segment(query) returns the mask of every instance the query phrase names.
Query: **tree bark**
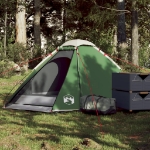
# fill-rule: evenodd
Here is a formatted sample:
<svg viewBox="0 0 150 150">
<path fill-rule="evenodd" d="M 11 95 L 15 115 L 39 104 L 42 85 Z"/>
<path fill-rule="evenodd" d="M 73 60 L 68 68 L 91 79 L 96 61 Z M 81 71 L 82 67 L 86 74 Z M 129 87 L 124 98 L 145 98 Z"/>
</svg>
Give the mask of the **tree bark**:
<svg viewBox="0 0 150 150">
<path fill-rule="evenodd" d="M 17 5 L 16 20 L 16 42 L 23 44 L 25 47 L 26 45 L 26 25 L 25 10 L 25 5 L 24 7 L 25 0 L 17 0 Z"/>
<path fill-rule="evenodd" d="M 126 51 L 127 47 L 126 38 L 126 32 L 125 17 L 125 11 L 124 13 L 125 7 L 125 0 L 117 0 L 117 9 L 120 10 L 118 16 L 118 20 L 117 35 L 117 41 L 118 57 L 121 59 L 125 59 L 124 57 L 127 52 Z M 118 63 L 121 64 L 123 63 L 119 61 Z"/>
<path fill-rule="evenodd" d="M 42 56 L 41 47 L 41 28 L 40 30 L 41 26 L 40 24 L 41 16 L 40 1 L 41 0 L 34 0 L 34 26 L 33 24 L 34 28 L 34 51 L 33 49 L 32 54 L 33 58 L 37 58 L 39 57 L 41 58 L 34 61 L 35 62 L 30 62 L 30 68 L 34 68 L 38 63 L 39 65 L 39 63 L 42 59 L 41 54 Z"/>
<path fill-rule="evenodd" d="M 66 40 L 66 30 L 65 28 L 66 24 L 65 26 L 66 20 L 66 9 L 65 11 L 66 7 L 65 9 L 66 4 L 66 0 L 62 0 L 62 6 L 63 4 L 62 9 L 62 31 L 63 33 L 62 38 L 62 42 L 63 44 Z"/>
<path fill-rule="evenodd" d="M 117 37 L 119 46 L 122 46 L 120 47 L 124 46 L 124 43 L 126 43 L 126 33 L 125 18 L 125 12 L 123 10 L 125 10 L 125 0 L 117 0 L 118 4 L 117 2 L 118 6 L 118 10 L 122 10 L 122 11 L 119 12 L 118 19 L 118 30 Z"/>
<path fill-rule="evenodd" d="M 41 14 L 40 5 L 40 0 L 34 0 L 34 14 L 35 12 L 34 17 L 34 42 L 37 47 L 38 45 L 38 48 L 41 48 L 41 38 L 40 34 L 41 36 L 40 25 Z"/>
<path fill-rule="evenodd" d="M 5 24 L 4 37 L 4 54 L 6 58 L 6 52 L 7 38 L 7 9 L 6 7 L 5 18 Z"/>
<path fill-rule="evenodd" d="M 25 15 L 26 11 L 25 6 L 25 0 L 17 0 L 17 5 L 16 20 L 16 43 L 20 43 L 21 44 L 25 47 L 26 47 L 26 19 Z M 20 58 L 23 63 L 22 69 L 25 71 L 28 71 L 28 63 L 24 63 L 27 62 L 29 61 L 27 60 L 25 60 L 22 55 L 23 54 L 19 53 Z"/>
<path fill-rule="evenodd" d="M 132 30 L 131 37 L 131 44 L 132 58 L 132 62 L 133 64 L 138 66 L 139 65 L 138 60 L 139 60 L 138 56 L 139 50 L 138 35 L 138 13 L 136 9 L 136 0 L 133 0 L 132 3 L 132 13 L 131 26 Z"/>
<path fill-rule="evenodd" d="M 115 30 L 114 31 L 113 39 L 112 44 L 113 42 L 113 47 L 111 56 L 116 55 L 117 57 L 118 53 L 117 48 L 117 42 L 118 44 L 117 39 L 117 27 L 114 27 Z"/>
</svg>

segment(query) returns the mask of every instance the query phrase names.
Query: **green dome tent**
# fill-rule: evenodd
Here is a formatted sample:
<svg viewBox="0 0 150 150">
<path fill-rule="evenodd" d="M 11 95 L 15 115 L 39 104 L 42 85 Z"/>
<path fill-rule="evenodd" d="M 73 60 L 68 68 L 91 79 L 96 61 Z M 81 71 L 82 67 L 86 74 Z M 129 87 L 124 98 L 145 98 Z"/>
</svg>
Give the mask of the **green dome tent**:
<svg viewBox="0 0 150 150">
<path fill-rule="evenodd" d="M 110 58 L 103 52 L 97 48 L 94 44 L 88 41 L 84 40 L 77 39 L 68 41 L 63 44 L 49 55 L 41 62 L 36 66 L 26 80 L 22 84 L 15 92 L 8 101 L 5 105 L 5 109 L 11 109 L 28 110 L 45 112 L 62 111 L 80 110 L 79 101 L 81 96 L 93 94 L 100 95 L 106 97 L 112 97 L 112 72 L 120 72 L 121 68 Z"/>
</svg>

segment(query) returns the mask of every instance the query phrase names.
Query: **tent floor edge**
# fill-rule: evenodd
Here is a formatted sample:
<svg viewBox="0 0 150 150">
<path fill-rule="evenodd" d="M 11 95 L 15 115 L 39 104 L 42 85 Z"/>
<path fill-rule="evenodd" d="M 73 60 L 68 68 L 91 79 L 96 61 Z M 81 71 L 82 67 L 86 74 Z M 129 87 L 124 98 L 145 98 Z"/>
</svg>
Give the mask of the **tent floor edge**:
<svg viewBox="0 0 150 150">
<path fill-rule="evenodd" d="M 64 111 L 69 112 L 76 111 L 80 111 L 80 109 L 67 109 L 69 110 L 66 109 L 64 110 L 52 110 L 52 112 L 66 112 Z"/>
<path fill-rule="evenodd" d="M 41 112 L 48 112 L 46 113 L 50 112 L 48 113 L 52 112 L 52 107 L 41 106 L 37 106 L 33 105 L 35 106 L 31 105 L 26 105 L 16 104 L 12 104 L 10 105 L 5 107 L 4 109 L 8 109 L 23 110 L 30 111 L 34 111 L 38 112 L 36 111 Z"/>
</svg>

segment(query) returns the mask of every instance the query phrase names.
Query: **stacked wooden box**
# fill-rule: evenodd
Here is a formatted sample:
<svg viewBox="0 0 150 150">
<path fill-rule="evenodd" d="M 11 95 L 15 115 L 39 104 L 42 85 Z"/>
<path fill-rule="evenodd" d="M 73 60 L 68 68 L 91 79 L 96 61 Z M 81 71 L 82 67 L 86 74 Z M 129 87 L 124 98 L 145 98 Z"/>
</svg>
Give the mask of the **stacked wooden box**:
<svg viewBox="0 0 150 150">
<path fill-rule="evenodd" d="M 116 98 L 116 103 L 117 107 L 118 107 L 129 110 L 146 110 L 150 109 L 150 74 L 134 73 L 113 73 L 112 76 L 112 97 L 115 98 Z"/>
</svg>

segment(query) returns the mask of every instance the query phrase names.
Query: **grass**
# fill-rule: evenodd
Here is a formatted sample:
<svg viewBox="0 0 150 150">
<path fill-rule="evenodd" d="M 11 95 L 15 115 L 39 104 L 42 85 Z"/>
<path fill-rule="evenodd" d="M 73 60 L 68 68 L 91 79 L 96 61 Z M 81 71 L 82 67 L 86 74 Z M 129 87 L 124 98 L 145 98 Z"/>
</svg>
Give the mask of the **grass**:
<svg viewBox="0 0 150 150">
<path fill-rule="evenodd" d="M 115 114 L 112 115 L 100 116 L 101 128 L 99 125 L 97 116 L 83 113 L 78 111 L 71 112 L 57 113 L 51 113 L 51 114 L 36 112 L 24 111 L 8 110 L 2 109 L 3 102 L 6 95 L 11 89 L 16 81 L 18 82 L 24 76 L 14 76 L 8 79 L 4 79 L 0 78 L 0 84 L 1 82 L 0 91 L 0 150 L 38 150 L 71 150 L 75 147 L 80 147 L 80 149 L 92 150 L 96 149 L 89 146 L 85 146 L 79 143 L 85 138 L 90 139 L 101 145 L 103 150 L 148 150 L 150 147 L 150 111 L 144 111 L 134 112 L 130 113 L 126 111 L 119 111 Z"/>
</svg>

